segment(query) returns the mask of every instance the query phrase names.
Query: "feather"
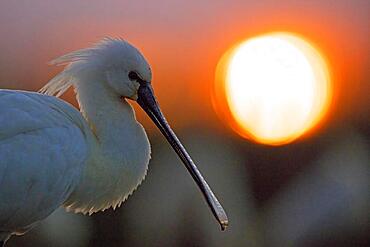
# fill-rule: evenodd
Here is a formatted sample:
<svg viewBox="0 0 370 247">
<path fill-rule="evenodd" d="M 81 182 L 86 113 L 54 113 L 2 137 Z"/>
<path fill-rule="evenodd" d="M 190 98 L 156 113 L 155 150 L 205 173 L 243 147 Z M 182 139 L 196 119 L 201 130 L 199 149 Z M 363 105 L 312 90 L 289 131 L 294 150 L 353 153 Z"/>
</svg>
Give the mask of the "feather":
<svg viewBox="0 0 370 247">
<path fill-rule="evenodd" d="M 66 66 L 63 71 L 58 74 L 39 90 L 39 92 L 48 95 L 59 97 L 69 89 L 73 84 L 78 82 L 77 78 L 81 72 L 90 69 L 105 71 L 104 68 L 110 68 L 121 64 L 125 58 L 123 54 L 125 54 L 127 49 L 137 49 L 125 41 L 119 38 L 114 38 L 106 37 L 101 41 L 96 43 L 91 47 L 78 50 L 68 53 L 53 60 L 48 64 L 59 66 Z M 138 51 L 134 56 L 142 56 Z"/>
</svg>

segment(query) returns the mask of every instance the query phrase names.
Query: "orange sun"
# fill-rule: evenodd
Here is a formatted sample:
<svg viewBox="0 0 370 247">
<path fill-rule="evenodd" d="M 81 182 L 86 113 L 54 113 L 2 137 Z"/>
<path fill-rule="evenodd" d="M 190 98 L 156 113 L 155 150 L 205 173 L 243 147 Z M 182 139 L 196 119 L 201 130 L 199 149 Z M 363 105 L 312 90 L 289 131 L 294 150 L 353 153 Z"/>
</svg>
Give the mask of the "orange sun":
<svg viewBox="0 0 370 247">
<path fill-rule="evenodd" d="M 292 34 L 284 33 L 272 33 L 253 38 L 243 42 L 226 53 L 220 61 L 217 68 L 216 77 L 218 87 L 216 93 L 216 100 L 224 99 L 231 119 L 227 119 L 230 123 L 232 128 L 244 137 L 266 144 L 277 145 L 289 143 L 302 135 L 317 124 L 327 110 L 331 97 L 331 88 L 328 68 L 326 62 L 317 50 L 305 40 Z"/>
</svg>

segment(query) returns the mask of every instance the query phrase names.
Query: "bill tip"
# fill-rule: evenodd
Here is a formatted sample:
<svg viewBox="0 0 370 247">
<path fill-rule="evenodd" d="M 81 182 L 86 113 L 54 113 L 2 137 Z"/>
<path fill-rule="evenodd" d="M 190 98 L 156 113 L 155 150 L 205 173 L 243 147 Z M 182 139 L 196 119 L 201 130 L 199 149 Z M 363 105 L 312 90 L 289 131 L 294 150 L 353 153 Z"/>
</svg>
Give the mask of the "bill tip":
<svg viewBox="0 0 370 247">
<path fill-rule="evenodd" d="M 228 220 L 227 219 L 225 220 L 220 221 L 221 230 L 224 231 L 225 231 L 229 224 Z"/>
</svg>

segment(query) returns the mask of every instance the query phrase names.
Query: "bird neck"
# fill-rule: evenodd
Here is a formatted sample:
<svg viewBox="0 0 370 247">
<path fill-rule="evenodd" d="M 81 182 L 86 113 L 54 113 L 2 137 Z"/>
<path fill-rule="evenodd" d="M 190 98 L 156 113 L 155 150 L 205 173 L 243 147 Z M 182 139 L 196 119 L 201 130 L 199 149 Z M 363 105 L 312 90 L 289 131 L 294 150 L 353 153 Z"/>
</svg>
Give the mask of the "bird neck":
<svg viewBox="0 0 370 247">
<path fill-rule="evenodd" d="M 140 183 L 145 176 L 150 156 L 150 148 L 148 139 L 143 128 L 136 120 L 134 111 L 130 104 L 110 89 L 103 76 L 90 73 L 85 77 L 81 77 L 75 86 L 78 101 L 83 115 L 87 121 L 94 136 L 94 143 L 90 148 L 90 156 L 80 184 L 69 200 L 66 204 L 73 205 L 70 209 L 76 212 L 90 213 L 119 205 L 127 198 Z"/>
<path fill-rule="evenodd" d="M 105 149 L 106 148 L 112 151 L 123 145 L 128 144 L 123 137 L 137 127 L 138 123 L 136 120 L 134 111 L 129 103 L 111 90 L 104 81 L 104 78 L 97 75 L 87 75 L 87 77 L 79 78 L 80 79 L 78 83 L 76 83 L 76 94 L 79 104 L 81 112 L 89 124 L 91 129 L 95 136 L 101 148 Z"/>
</svg>

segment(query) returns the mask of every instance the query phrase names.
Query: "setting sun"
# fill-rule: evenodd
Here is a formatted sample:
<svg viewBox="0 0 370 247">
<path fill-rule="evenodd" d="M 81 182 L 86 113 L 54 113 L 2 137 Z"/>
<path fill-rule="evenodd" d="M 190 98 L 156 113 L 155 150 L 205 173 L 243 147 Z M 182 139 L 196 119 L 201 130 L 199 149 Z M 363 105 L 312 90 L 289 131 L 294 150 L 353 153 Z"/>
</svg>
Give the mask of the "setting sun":
<svg viewBox="0 0 370 247">
<path fill-rule="evenodd" d="M 253 38 L 241 43 L 226 54 L 219 64 L 218 71 L 218 79 L 224 81 L 223 85 L 225 97 L 231 116 L 235 122 L 234 126 L 238 133 L 245 137 L 253 139 L 258 142 L 273 145 L 285 144 L 294 140 L 313 127 L 322 117 L 326 110 L 330 100 L 331 93 L 328 68 L 324 60 L 317 50 L 306 41 L 294 35 L 285 33 L 274 33 Z"/>
</svg>

